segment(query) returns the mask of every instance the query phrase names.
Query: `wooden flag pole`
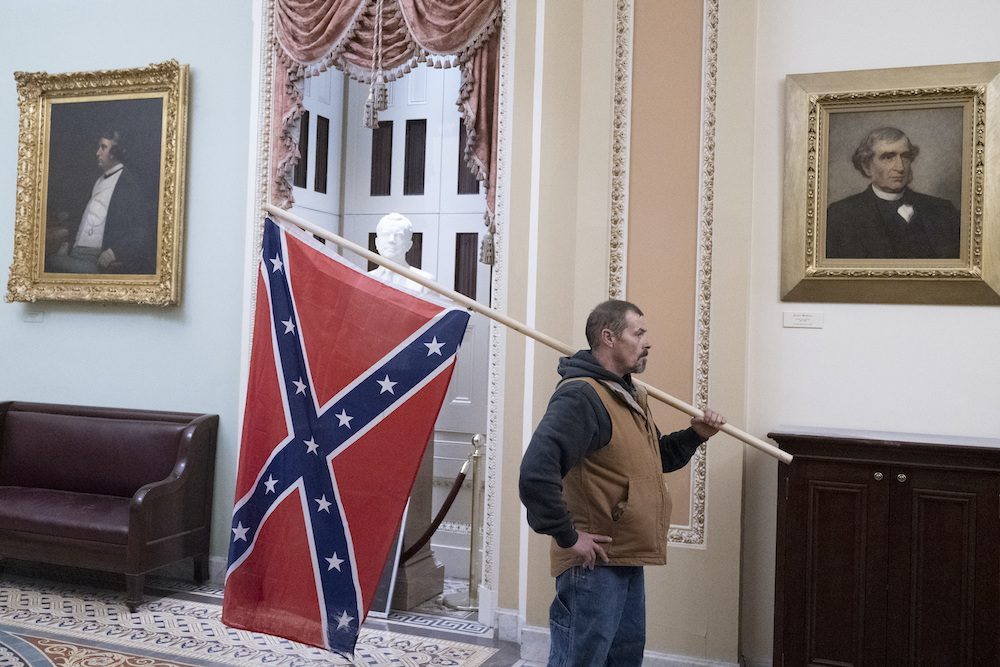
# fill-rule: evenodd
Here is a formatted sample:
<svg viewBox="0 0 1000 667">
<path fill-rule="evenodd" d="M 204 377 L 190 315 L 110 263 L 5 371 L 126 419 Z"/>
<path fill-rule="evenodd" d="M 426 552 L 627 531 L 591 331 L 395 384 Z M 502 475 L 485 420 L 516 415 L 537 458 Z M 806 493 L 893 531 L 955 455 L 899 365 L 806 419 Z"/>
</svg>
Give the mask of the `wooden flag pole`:
<svg viewBox="0 0 1000 667">
<path fill-rule="evenodd" d="M 265 203 L 263 209 L 273 215 L 297 226 L 306 231 L 358 254 L 370 261 L 395 272 L 435 292 L 440 294 L 473 311 L 479 313 L 568 356 L 575 354 L 575 349 L 520 322 L 497 312 L 462 294 L 444 287 L 432 280 L 365 248 L 284 210 Z M 727 423 L 720 430 L 787 464 L 791 463 L 792 455 Z M 678 410 L 694 417 L 704 416 L 702 411 L 658 389 L 633 378 L 633 382 L 644 387 L 649 395 Z"/>
</svg>

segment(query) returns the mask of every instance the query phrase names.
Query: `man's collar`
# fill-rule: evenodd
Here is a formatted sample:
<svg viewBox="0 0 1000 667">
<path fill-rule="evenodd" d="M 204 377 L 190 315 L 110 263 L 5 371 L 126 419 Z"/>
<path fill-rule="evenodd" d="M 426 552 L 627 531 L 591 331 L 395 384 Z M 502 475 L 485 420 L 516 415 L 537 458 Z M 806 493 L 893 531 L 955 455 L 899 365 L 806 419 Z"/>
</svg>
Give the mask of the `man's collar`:
<svg viewBox="0 0 1000 667">
<path fill-rule="evenodd" d="M 107 179 L 124 169 L 124 163 L 119 163 L 107 171 L 103 174 L 103 178 Z"/>
<path fill-rule="evenodd" d="M 876 197 L 885 201 L 898 201 L 904 197 L 905 189 L 898 193 L 893 193 L 884 191 L 872 184 L 871 188 Z"/>
</svg>

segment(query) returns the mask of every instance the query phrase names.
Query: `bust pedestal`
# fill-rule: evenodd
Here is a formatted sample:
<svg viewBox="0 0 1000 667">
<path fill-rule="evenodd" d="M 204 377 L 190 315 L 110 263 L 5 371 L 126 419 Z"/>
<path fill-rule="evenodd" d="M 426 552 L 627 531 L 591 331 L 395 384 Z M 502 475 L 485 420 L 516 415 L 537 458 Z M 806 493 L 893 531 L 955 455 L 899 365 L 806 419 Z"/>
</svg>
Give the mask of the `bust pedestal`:
<svg viewBox="0 0 1000 667">
<path fill-rule="evenodd" d="M 429 541 L 416 554 L 398 568 L 391 608 L 408 610 L 444 592 L 444 566 L 435 560 Z M 416 542 L 430 525 L 433 518 L 432 513 L 433 470 L 434 450 L 433 437 L 427 447 L 416 478 L 410 497 L 403 534 L 403 552 Z"/>
</svg>

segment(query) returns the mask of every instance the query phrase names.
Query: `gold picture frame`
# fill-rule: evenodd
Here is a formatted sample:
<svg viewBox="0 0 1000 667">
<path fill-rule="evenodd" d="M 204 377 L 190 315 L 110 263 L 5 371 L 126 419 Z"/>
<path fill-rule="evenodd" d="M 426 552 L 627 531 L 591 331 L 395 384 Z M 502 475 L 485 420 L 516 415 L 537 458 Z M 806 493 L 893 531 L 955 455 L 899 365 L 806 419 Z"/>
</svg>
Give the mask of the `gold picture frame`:
<svg viewBox="0 0 1000 667">
<path fill-rule="evenodd" d="M 168 305 L 177 305 L 180 301 L 188 102 L 188 66 L 173 60 L 140 68 L 59 74 L 15 72 L 20 114 L 14 250 L 6 301 L 63 300 Z"/>
<path fill-rule="evenodd" d="M 790 75 L 786 78 L 786 127 L 781 262 L 781 301 L 929 304 L 1000 304 L 1000 225 L 997 214 L 999 184 L 993 170 L 1000 148 L 1000 62 Z M 882 184 L 881 196 L 868 186 Z M 903 197 L 889 206 L 884 200 Z M 886 168 L 872 158 L 877 154 Z"/>
</svg>

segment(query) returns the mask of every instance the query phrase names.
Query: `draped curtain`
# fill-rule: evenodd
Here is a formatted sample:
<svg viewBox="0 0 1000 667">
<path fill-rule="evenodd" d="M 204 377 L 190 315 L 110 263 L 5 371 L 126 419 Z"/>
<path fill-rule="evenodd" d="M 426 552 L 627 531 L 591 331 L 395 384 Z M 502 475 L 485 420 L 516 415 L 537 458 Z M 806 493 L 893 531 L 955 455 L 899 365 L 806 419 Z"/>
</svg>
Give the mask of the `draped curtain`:
<svg viewBox="0 0 1000 667">
<path fill-rule="evenodd" d="M 486 221 L 492 236 L 494 226 L 499 75 L 499 29 L 501 17 L 501 0 L 275 0 L 274 21 L 274 45 L 278 64 L 274 73 L 272 147 L 271 202 L 288 209 L 292 204 L 291 174 L 299 156 L 295 132 L 302 110 L 302 80 L 333 67 L 364 83 L 372 83 L 377 16 L 381 16 L 381 67 L 387 81 L 396 80 L 422 61 L 437 67 L 457 66 L 462 70 L 459 105 L 468 136 L 465 159 L 475 176 L 485 185 L 487 205 Z"/>
</svg>

